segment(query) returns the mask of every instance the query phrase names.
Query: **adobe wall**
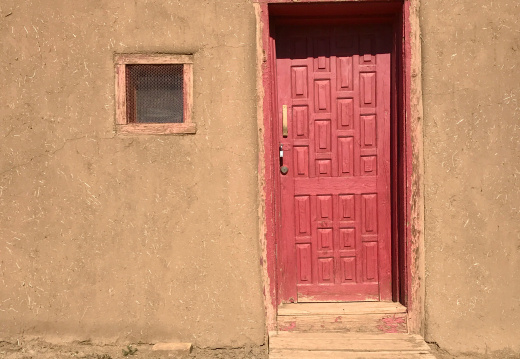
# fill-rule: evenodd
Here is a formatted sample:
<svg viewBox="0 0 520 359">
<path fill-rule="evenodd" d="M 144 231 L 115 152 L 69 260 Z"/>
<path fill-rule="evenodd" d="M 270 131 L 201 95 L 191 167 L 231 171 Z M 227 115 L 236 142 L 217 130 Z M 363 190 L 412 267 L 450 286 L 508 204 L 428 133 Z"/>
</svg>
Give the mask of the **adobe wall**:
<svg viewBox="0 0 520 359">
<path fill-rule="evenodd" d="M 256 85 L 255 14 L 250 0 L 146 1 L 82 1 L 54 0 L 30 1 L 3 0 L 0 5 L 0 88 L 1 94 L 0 219 L 0 338 L 40 335 L 46 338 L 137 341 L 178 340 L 209 347 L 263 345 L 265 326 L 258 237 Z M 195 136 L 119 136 L 114 131 L 114 53 L 126 52 L 194 53 L 194 119 L 199 129 Z"/>
<path fill-rule="evenodd" d="M 251 0 L 151 0 L 138 2 L 42 0 L 38 1 L 3 0 L 0 6 L 0 92 L 0 139 L 0 338 L 38 335 L 62 340 L 141 341 L 176 340 L 212 347 L 264 344 L 265 319 L 261 278 L 258 218 L 258 156 L 255 17 Z M 509 349 L 519 352 L 520 298 L 519 142 L 518 77 L 520 40 L 518 23 L 519 5 L 513 2 L 421 0 L 423 70 L 425 195 L 426 338 L 453 352 L 471 351 L 482 352 Z M 119 136 L 114 131 L 114 81 L 113 54 L 125 52 L 194 53 L 194 118 L 199 130 L 195 136 Z"/>
<path fill-rule="evenodd" d="M 453 352 L 471 351 L 484 353 L 508 348 L 520 353 L 520 217 L 520 109 L 519 105 L 520 31 L 518 20 L 520 4 L 514 1 L 421 0 L 421 12 L 423 68 L 425 179 L 426 327 L 426 338 Z"/>
</svg>

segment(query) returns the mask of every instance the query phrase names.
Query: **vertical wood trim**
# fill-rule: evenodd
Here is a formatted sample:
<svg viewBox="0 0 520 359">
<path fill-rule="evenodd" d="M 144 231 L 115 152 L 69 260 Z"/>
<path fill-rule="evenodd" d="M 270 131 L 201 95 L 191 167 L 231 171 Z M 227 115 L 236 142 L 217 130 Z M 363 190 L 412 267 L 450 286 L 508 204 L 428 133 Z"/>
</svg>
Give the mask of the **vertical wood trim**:
<svg viewBox="0 0 520 359">
<path fill-rule="evenodd" d="M 275 264 L 276 260 L 275 251 L 275 208 L 274 199 L 273 152 L 271 110 L 273 93 L 271 80 L 272 70 L 272 62 L 269 56 L 271 52 L 269 46 L 269 17 L 267 4 L 254 3 L 254 7 L 256 18 L 256 40 L 257 86 L 258 100 L 257 113 L 259 158 L 258 165 L 258 185 L 259 201 L 258 205 L 259 223 L 259 239 L 261 251 L 261 258 L 263 282 L 264 304 L 266 315 L 266 326 L 265 339 L 267 343 L 268 332 L 276 330 L 276 269 Z"/>
<path fill-rule="evenodd" d="M 421 79 L 421 49 L 419 17 L 419 0 L 407 0 L 404 4 L 404 25 L 405 29 L 404 38 L 404 66 L 405 102 L 406 164 L 407 216 L 406 220 L 408 277 L 408 320 L 410 333 L 424 335 L 424 299 L 425 295 L 424 280 L 425 271 L 424 266 L 424 202 L 423 179 L 424 170 L 423 147 L 423 131 L 422 127 L 423 115 Z"/>
<path fill-rule="evenodd" d="M 391 55 L 382 55 L 377 56 L 382 60 L 387 56 L 388 66 L 378 67 L 377 73 L 379 84 L 383 83 L 383 85 L 378 85 L 377 89 L 379 97 L 378 107 L 383 107 L 377 114 L 382 114 L 383 118 L 378 120 L 382 122 L 383 126 L 379 126 L 377 132 L 381 131 L 381 134 L 384 139 L 381 143 L 378 142 L 377 156 L 379 161 L 383 164 L 380 168 L 382 174 L 378 173 L 378 196 L 387 196 L 381 202 L 380 218 L 381 226 L 379 234 L 380 262 L 378 270 L 380 271 L 379 284 L 380 282 L 380 301 L 392 301 L 392 252 L 391 248 L 392 236 L 391 216 L 392 210 L 392 200 L 390 191 L 391 187 L 391 164 L 390 160 L 391 156 L 391 94 Z M 386 41 L 392 37 L 388 36 L 378 40 L 381 41 Z"/>
<path fill-rule="evenodd" d="M 402 37 L 398 35 L 401 22 L 397 21 L 393 25 L 394 27 L 392 35 L 393 46 L 391 56 L 391 62 L 392 66 L 391 71 L 391 124 L 390 128 L 391 134 L 391 192 L 391 219 L 392 223 L 391 227 L 392 235 L 391 247 L 392 267 L 392 300 L 398 302 L 402 300 L 400 297 L 400 288 L 402 279 L 403 279 L 399 270 L 401 264 L 399 258 L 399 220 L 400 216 L 399 195 L 399 167 L 398 163 L 399 159 L 398 143 L 399 139 L 398 132 L 399 127 L 398 124 L 401 120 L 399 112 L 400 86 L 398 84 L 401 78 L 399 75 L 400 62 L 398 61 L 399 57 L 399 42 Z"/>
<path fill-rule="evenodd" d="M 121 125 L 126 124 L 126 68 L 125 64 L 117 62 L 115 66 L 116 76 L 115 82 L 116 110 L 116 124 Z"/>
<path fill-rule="evenodd" d="M 193 97 L 193 65 L 189 63 L 183 64 L 183 84 L 184 88 L 183 93 L 183 105 L 184 111 L 183 115 L 184 119 L 184 123 L 188 124 L 192 122 Z"/>
</svg>

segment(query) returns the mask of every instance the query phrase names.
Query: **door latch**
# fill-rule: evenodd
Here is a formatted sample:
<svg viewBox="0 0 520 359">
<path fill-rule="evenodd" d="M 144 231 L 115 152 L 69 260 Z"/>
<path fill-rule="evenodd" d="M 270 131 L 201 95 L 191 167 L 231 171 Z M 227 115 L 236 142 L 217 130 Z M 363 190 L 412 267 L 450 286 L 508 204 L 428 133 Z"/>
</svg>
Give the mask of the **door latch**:
<svg viewBox="0 0 520 359">
<path fill-rule="evenodd" d="M 284 165 L 283 160 L 284 155 L 283 146 L 281 143 L 279 147 L 279 151 L 280 167 L 281 165 L 280 170 L 283 175 L 287 174 L 289 169 L 288 168 L 288 167 Z"/>
</svg>

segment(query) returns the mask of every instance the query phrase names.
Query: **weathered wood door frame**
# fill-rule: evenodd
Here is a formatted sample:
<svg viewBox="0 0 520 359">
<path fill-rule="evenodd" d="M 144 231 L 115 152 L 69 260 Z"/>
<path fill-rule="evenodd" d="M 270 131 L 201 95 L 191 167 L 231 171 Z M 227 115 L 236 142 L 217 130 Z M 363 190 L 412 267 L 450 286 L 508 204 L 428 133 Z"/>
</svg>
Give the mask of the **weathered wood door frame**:
<svg viewBox="0 0 520 359">
<path fill-rule="evenodd" d="M 423 248 L 422 133 L 421 122 L 422 116 L 420 78 L 420 53 L 418 15 L 418 2 L 413 0 L 376 2 L 364 1 L 343 1 L 329 2 L 318 0 L 295 4 L 290 0 L 256 0 L 255 5 L 257 16 L 258 83 L 260 95 L 258 117 L 260 132 L 259 188 L 263 197 L 260 207 L 261 244 L 263 251 L 264 287 L 267 318 L 267 330 L 274 330 L 276 326 L 276 310 L 281 301 L 277 298 L 276 257 L 276 248 L 278 209 L 276 194 L 279 167 L 277 162 L 278 156 L 273 130 L 273 117 L 276 94 L 274 64 L 275 58 L 273 37 L 271 31 L 278 20 L 301 22 L 304 17 L 309 21 L 345 21 L 348 14 L 353 22 L 366 22 L 391 21 L 394 28 L 394 38 L 392 90 L 392 185 L 393 286 L 394 301 L 398 301 L 407 306 L 409 315 L 409 327 L 411 332 L 423 334 L 424 297 L 423 290 Z"/>
</svg>

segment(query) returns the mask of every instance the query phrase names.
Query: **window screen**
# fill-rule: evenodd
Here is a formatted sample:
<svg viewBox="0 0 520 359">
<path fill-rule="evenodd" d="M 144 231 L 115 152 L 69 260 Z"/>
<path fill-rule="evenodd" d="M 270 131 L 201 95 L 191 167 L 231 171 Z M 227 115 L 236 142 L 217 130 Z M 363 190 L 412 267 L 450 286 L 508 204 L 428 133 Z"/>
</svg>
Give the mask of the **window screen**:
<svg viewBox="0 0 520 359">
<path fill-rule="evenodd" d="M 166 65 L 158 64 L 137 64 L 135 65 L 127 65 L 126 77 L 127 89 L 127 114 L 129 123 L 184 123 L 184 91 L 183 87 L 184 81 L 182 64 L 170 64 Z"/>
</svg>

